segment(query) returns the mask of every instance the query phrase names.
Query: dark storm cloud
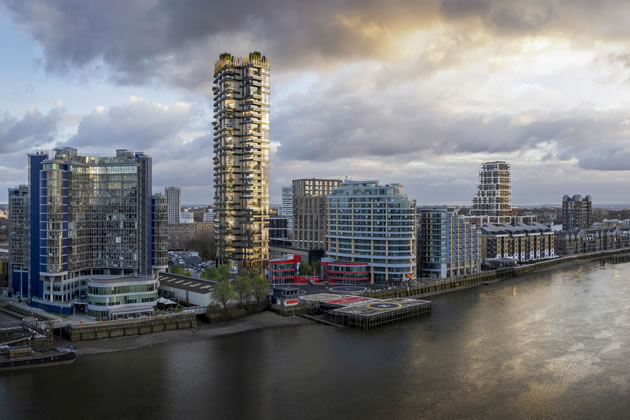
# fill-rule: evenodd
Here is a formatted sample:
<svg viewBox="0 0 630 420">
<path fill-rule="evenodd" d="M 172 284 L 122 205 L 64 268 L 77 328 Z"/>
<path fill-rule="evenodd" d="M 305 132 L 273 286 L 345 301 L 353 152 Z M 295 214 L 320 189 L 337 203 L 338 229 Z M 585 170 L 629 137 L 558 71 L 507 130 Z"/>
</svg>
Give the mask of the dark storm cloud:
<svg viewBox="0 0 630 420">
<path fill-rule="evenodd" d="M 44 144 L 50 143 L 54 138 L 57 133 L 57 126 L 63 116 L 64 110 L 61 106 L 52 109 L 45 115 L 34 109 L 27 111 L 22 119 L 17 119 L 6 114 L 4 115 L 0 114 L 0 154 L 12 153 L 20 151 L 31 150 Z"/>
<path fill-rule="evenodd" d="M 507 1 L 491 0 L 391 0 L 386 3 L 374 0 L 263 1 L 243 0 L 219 1 L 195 0 L 170 1 L 164 0 L 111 0 L 104 2 L 92 2 L 80 0 L 0 0 L 43 46 L 46 67 L 50 70 L 61 73 L 102 61 L 112 73 L 112 81 L 123 84 L 141 84 L 157 81 L 196 90 L 207 80 L 212 64 L 223 49 L 242 55 L 253 49 L 263 51 L 272 61 L 274 68 L 284 70 L 295 68 L 322 67 L 363 58 L 390 58 L 398 56 L 399 40 L 407 33 L 442 21 L 457 28 L 463 33 L 484 30 L 497 35 L 534 35 L 548 32 L 574 38 L 584 35 L 623 37 L 630 32 L 619 10 L 623 5 L 612 0 L 599 2 L 580 0 L 568 2 L 552 0 Z M 468 26 L 461 18 L 477 18 L 481 25 Z M 594 21 L 607 22 L 598 26 Z"/>
</svg>

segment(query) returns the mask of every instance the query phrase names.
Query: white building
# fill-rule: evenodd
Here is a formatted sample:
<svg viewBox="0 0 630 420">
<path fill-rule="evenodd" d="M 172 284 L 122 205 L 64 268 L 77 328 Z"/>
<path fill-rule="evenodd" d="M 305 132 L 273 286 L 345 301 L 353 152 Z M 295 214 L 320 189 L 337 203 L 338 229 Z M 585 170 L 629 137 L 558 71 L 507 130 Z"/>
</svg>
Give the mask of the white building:
<svg viewBox="0 0 630 420">
<path fill-rule="evenodd" d="M 187 210 L 186 210 L 180 213 L 180 223 L 185 224 L 195 223 L 194 222 L 194 215 Z"/>
<path fill-rule="evenodd" d="M 399 283 L 416 277 L 416 251 L 417 233 L 416 204 L 414 200 L 409 200 L 403 192 L 401 184 L 379 185 L 378 181 L 345 181 L 328 196 L 327 255 L 341 262 L 368 262 L 371 269 L 371 283 Z"/>
<path fill-rule="evenodd" d="M 191 277 L 176 275 L 168 273 L 160 273 L 159 278 L 160 282 L 159 289 L 159 294 L 171 300 L 198 306 L 207 306 L 213 303 L 212 290 L 215 283 L 205 280 L 191 278 Z"/>
<path fill-rule="evenodd" d="M 484 162 L 479 175 L 479 181 L 477 194 L 473 199 L 473 205 L 469 215 L 473 216 L 489 216 L 491 223 L 509 223 L 512 215 L 510 165 L 504 161 Z"/>
<path fill-rule="evenodd" d="M 180 223 L 181 203 L 181 188 L 172 186 L 165 188 L 165 193 L 167 201 L 168 209 L 168 224 L 176 224 Z"/>
<path fill-rule="evenodd" d="M 203 214 L 203 222 L 214 222 L 214 212 L 211 210 L 209 210 Z"/>
</svg>

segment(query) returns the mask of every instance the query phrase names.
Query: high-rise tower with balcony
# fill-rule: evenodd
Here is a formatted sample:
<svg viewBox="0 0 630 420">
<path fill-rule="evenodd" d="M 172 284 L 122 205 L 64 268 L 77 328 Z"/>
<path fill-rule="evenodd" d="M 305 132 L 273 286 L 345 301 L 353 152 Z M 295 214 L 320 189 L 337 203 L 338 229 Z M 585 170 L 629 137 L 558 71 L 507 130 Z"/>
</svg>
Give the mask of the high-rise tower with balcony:
<svg viewBox="0 0 630 420">
<path fill-rule="evenodd" d="M 267 58 L 254 51 L 247 57 L 237 58 L 228 53 L 221 54 L 214 68 L 214 143 L 215 231 L 218 263 L 231 263 L 237 267 L 263 267 L 269 258 L 269 116 L 269 64 Z"/>
<path fill-rule="evenodd" d="M 473 199 L 473 205 L 469 215 L 473 216 L 488 216 L 491 223 L 500 223 L 509 222 L 512 215 L 511 192 L 510 165 L 504 161 L 484 162 L 479 175 L 479 182 L 477 194 Z"/>
</svg>

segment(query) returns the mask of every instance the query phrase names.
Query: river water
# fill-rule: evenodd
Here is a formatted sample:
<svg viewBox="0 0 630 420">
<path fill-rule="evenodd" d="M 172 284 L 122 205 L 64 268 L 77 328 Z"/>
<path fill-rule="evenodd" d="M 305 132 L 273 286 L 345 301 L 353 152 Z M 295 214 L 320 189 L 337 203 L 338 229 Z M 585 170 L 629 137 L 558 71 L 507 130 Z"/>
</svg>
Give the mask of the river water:
<svg viewBox="0 0 630 420">
<path fill-rule="evenodd" d="M 435 297 L 432 317 L 368 332 L 317 325 L 262 330 L 189 343 L 163 345 L 141 350 L 81 357 L 71 365 L 0 374 L 0 419 L 41 418 L 251 419 L 528 418 L 630 418 L 630 264 L 608 265 L 585 263 L 567 268 L 557 268 L 505 282 Z"/>
</svg>

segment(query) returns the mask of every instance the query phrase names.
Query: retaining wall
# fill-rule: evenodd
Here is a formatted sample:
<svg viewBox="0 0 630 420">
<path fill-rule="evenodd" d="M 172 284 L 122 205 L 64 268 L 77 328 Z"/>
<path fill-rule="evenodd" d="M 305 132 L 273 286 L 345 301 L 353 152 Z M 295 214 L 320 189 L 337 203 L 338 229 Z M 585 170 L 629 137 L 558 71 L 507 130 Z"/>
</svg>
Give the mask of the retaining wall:
<svg viewBox="0 0 630 420">
<path fill-rule="evenodd" d="M 176 315 L 168 315 L 136 320 L 109 321 L 90 324 L 74 325 L 64 328 L 63 333 L 66 338 L 74 342 L 116 337 L 140 335 L 178 329 L 195 328 L 197 325 L 197 320 L 195 314 L 178 314 Z"/>
<path fill-rule="evenodd" d="M 623 249 L 582 254 L 543 261 L 536 263 L 484 272 L 472 275 L 440 280 L 411 287 L 388 290 L 382 290 L 366 293 L 365 295 L 377 298 L 412 297 L 425 297 L 438 294 L 451 292 L 471 287 L 477 286 L 484 283 L 501 281 L 569 262 L 579 260 L 585 260 L 589 259 L 612 263 L 617 263 L 630 262 L 630 249 Z"/>
</svg>

